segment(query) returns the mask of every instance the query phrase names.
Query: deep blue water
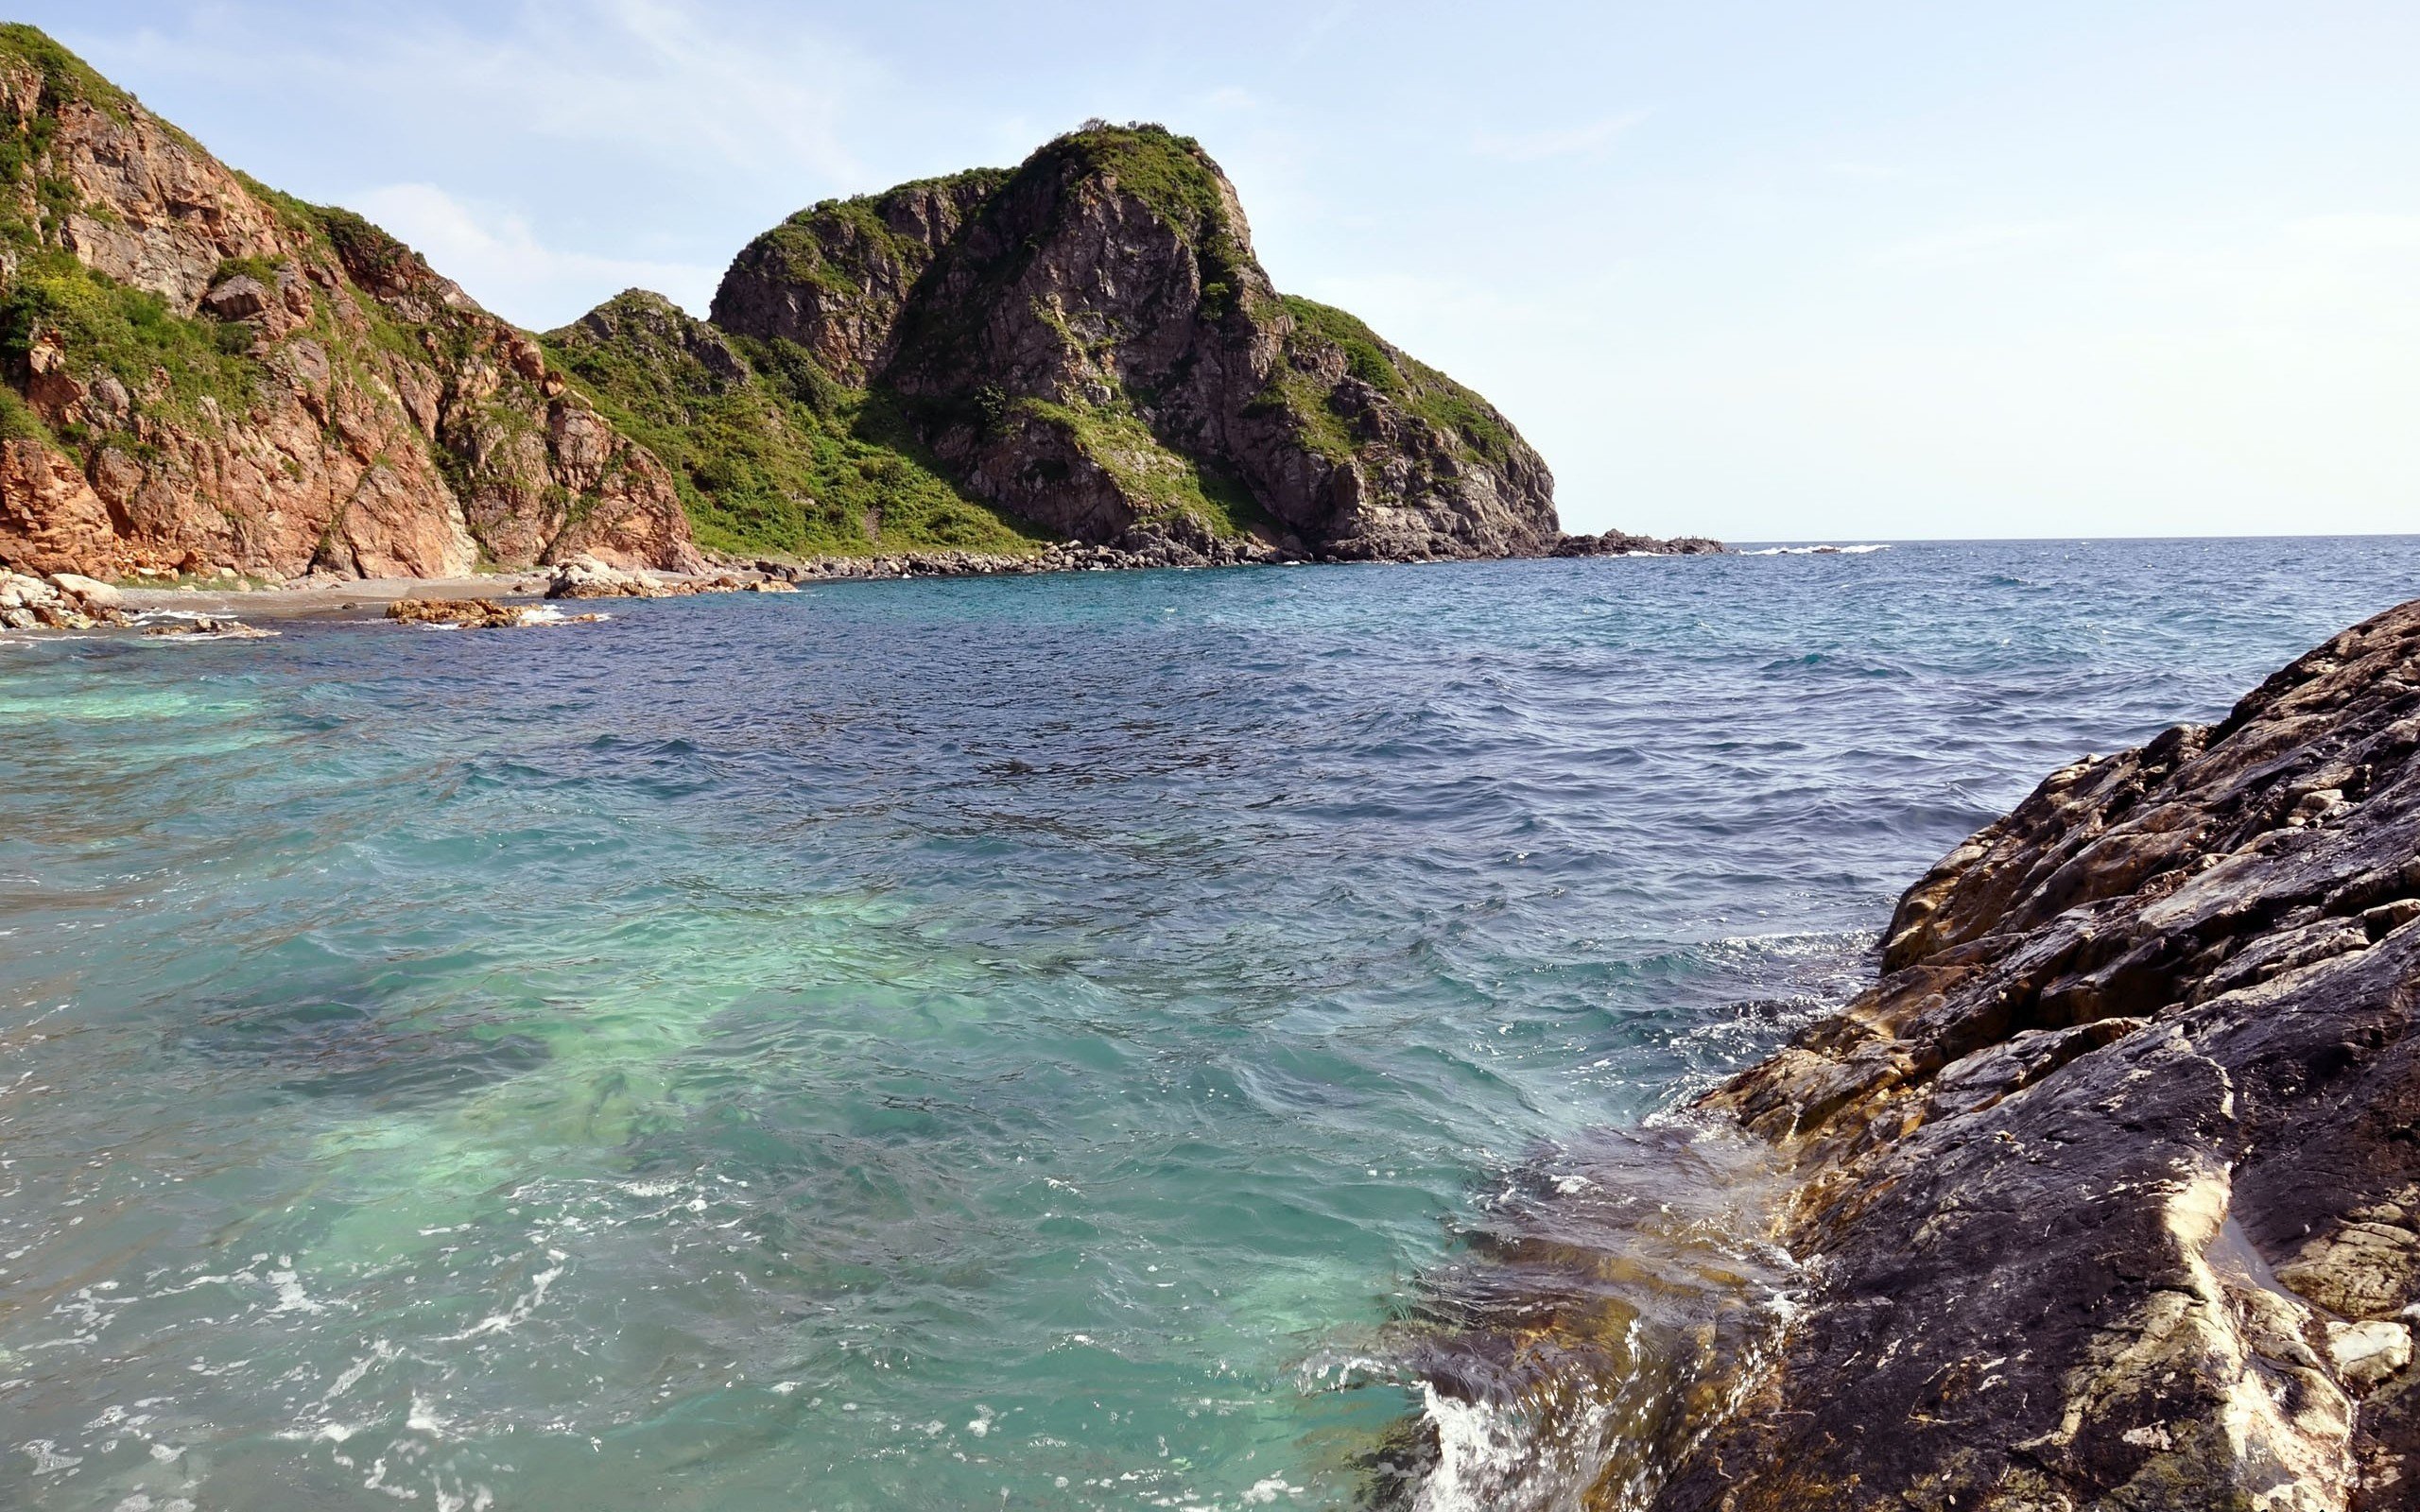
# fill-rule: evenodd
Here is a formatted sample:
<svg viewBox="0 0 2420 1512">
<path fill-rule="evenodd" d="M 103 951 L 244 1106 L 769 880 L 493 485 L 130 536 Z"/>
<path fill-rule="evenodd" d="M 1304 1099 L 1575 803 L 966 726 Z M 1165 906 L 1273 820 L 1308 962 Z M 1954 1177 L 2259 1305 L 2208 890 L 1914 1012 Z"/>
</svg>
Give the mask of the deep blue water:
<svg viewBox="0 0 2420 1512">
<path fill-rule="evenodd" d="M 862 585 L 623 606 L 607 624 L 478 635 L 364 623 L 289 624 L 278 640 L 175 644 L 113 637 L 0 643 L 0 1505 L 48 1509 L 1080 1507 L 1340 1506 L 1373 1435 L 1420 1396 L 1387 1366 L 1382 1327 L 1488 1193 L 1542 1146 L 1668 1108 L 1856 988 L 1891 901 L 1925 866 L 2063 762 L 2209 716 L 2308 644 L 2420 591 L 2420 539 L 1911 545 L 1863 554 L 1136 574 Z"/>
</svg>

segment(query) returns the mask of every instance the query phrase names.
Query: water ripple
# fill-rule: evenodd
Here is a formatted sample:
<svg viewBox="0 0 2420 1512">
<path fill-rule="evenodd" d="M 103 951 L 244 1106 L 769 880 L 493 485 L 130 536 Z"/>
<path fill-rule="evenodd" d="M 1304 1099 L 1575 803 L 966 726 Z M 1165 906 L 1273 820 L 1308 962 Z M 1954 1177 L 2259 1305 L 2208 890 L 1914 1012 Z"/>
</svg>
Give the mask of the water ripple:
<svg viewBox="0 0 2420 1512">
<path fill-rule="evenodd" d="M 1864 553 L 833 585 L 797 595 L 666 601 L 549 635 L 409 635 L 377 624 L 298 625 L 281 639 L 179 648 L 96 637 L 0 647 L 0 1502 L 30 1507 L 476 1507 L 1317 1506 L 1349 1499 L 1421 1383 L 1382 1344 L 1462 1246 L 1584 1246 L 1521 1186 L 1685 1097 L 1855 989 L 1895 890 L 2054 765 L 2222 709 L 2280 660 L 2420 584 L 2420 541 L 1907 545 Z"/>
</svg>

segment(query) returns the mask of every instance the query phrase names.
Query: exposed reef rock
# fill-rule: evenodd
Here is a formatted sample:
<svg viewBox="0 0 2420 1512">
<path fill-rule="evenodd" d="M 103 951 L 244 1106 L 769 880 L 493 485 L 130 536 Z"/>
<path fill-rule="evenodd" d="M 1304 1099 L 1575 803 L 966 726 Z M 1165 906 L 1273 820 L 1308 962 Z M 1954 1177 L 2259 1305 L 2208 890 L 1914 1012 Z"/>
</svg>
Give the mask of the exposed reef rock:
<svg viewBox="0 0 2420 1512">
<path fill-rule="evenodd" d="M 308 206 L 243 179 L 30 26 L 0 26 L 0 561 L 24 570 L 122 576 L 141 568 L 227 566 L 260 573 L 429 577 L 467 572 L 481 559 L 521 566 L 582 551 L 632 566 L 695 567 L 689 528 L 664 466 L 596 414 L 527 335 L 486 313 L 408 249 L 350 213 Z"/>
<path fill-rule="evenodd" d="M 2272 678 L 2215 727 L 2177 726 L 2137 751 L 2076 763 L 1947 857 L 1908 893 L 1892 921 L 1878 982 L 1838 1017 L 1708 1097 L 1703 1108 L 1771 1141 L 1801 1173 L 1782 1237 L 1812 1267 L 1813 1286 L 1753 1400 L 1681 1461 L 1653 1505 L 1673 1509 L 2342 1509 L 2420 1505 L 2420 1377 L 2411 1369 L 2420 1268 L 2420 603 L 2349 629 Z"/>
<path fill-rule="evenodd" d="M 389 605 L 385 617 L 400 622 L 464 629 L 512 628 L 601 622 L 608 616 L 594 613 L 566 616 L 546 606 L 510 606 L 489 598 L 451 599 L 404 598 Z"/>
<path fill-rule="evenodd" d="M 1557 558 L 1579 558 L 1610 556 L 1719 555 L 1730 550 L 1722 542 L 1708 538 L 1685 537 L 1663 540 L 1610 529 L 1599 535 L 1564 535 L 1547 555 Z"/>
<path fill-rule="evenodd" d="M 1434 1275 L 1393 1353 L 1431 1395 L 1374 1460 L 1372 1505 L 1642 1512 L 2377 1512 L 2420 1505 L 2420 601 L 2347 630 L 2271 678 L 2215 726 L 2176 726 L 2136 751 L 2077 762 L 1948 855 L 1904 896 L 1889 926 L 1876 984 L 1774 1057 L 1717 1088 L 1676 1121 L 1541 1156 L 1473 1231 L 1463 1261 Z"/>
</svg>

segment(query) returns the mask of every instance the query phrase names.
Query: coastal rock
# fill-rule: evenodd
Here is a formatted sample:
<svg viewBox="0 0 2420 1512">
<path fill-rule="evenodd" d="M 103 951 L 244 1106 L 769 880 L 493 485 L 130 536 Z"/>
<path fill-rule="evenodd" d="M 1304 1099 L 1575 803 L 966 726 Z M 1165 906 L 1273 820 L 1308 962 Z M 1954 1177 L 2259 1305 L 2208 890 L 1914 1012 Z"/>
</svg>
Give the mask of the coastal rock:
<svg viewBox="0 0 2420 1512">
<path fill-rule="evenodd" d="M 547 599 L 577 599 L 661 596 L 663 591 L 649 579 L 584 555 L 557 565 L 544 591 Z"/>
<path fill-rule="evenodd" d="M 1910 890 L 1893 917 L 1877 983 L 1835 1018 L 1705 1098 L 1701 1111 L 1766 1139 L 1797 1174 L 1778 1234 L 1813 1278 L 1770 1370 L 1671 1467 L 1651 1504 L 1673 1512 L 1876 1508 L 2375 1509 L 2409 1506 L 2420 1474 L 2420 1404 L 2409 1321 L 2420 1312 L 2420 603 L 2348 629 L 2271 678 L 2216 726 L 2176 726 L 2139 749 L 2075 763 L 1948 856 Z"/>
<path fill-rule="evenodd" d="M 385 617 L 399 622 L 474 629 L 511 628 L 601 621 L 607 616 L 592 613 L 567 616 L 542 607 L 506 605 L 488 598 L 452 599 L 402 598 L 389 605 Z"/>
<path fill-rule="evenodd" d="M 1557 558 L 1574 558 L 1609 556 L 1670 555 L 1686 556 L 1725 554 L 1729 549 L 1722 542 L 1703 537 L 1682 537 L 1664 540 L 1610 529 L 1599 535 L 1563 535 L 1547 555 Z"/>
<path fill-rule="evenodd" d="M 144 627 L 143 634 L 149 637 L 225 639 L 255 639 L 275 637 L 278 632 L 249 625 L 230 617 L 199 615 L 163 622 Z"/>
<path fill-rule="evenodd" d="M 79 575 L 60 573 L 50 576 L 50 582 L 60 591 L 79 600 L 89 609 L 117 610 L 123 608 L 123 597 L 114 587 Z"/>
<path fill-rule="evenodd" d="M 700 565 L 674 484 L 660 463 L 599 418 L 527 336 L 483 311 L 405 246 L 351 213 L 298 202 L 244 180 L 30 26 L 0 26 L 0 135 L 17 142 L 0 195 L 17 209 L 0 220 L 0 564 L 111 578 L 199 559 L 256 574 L 442 576 L 467 573 L 480 560 L 524 566 L 582 551 L 629 564 L 685 571 Z"/>
<path fill-rule="evenodd" d="M 18 630 L 42 629 L 76 630 L 128 623 L 115 592 L 106 585 L 64 574 L 51 581 L 0 570 L 0 628 Z"/>
</svg>

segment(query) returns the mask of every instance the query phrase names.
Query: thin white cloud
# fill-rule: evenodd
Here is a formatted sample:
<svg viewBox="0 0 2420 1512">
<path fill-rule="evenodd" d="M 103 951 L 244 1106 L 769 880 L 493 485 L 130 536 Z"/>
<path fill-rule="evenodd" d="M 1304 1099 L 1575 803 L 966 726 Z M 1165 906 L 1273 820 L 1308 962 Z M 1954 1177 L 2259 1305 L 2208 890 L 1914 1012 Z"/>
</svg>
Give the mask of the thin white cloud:
<svg viewBox="0 0 2420 1512">
<path fill-rule="evenodd" d="M 1605 150 L 1617 139 L 1649 117 L 1650 111 L 1640 110 L 1605 117 L 1578 127 L 1524 133 L 1482 133 L 1473 141 L 1473 150 L 1478 155 L 1514 163 L 1523 163 L 1592 154 Z"/>
<path fill-rule="evenodd" d="M 352 103 L 370 98 L 402 106 L 435 133 L 491 132 L 499 144 L 538 137 L 752 172 L 804 172 L 843 180 L 858 172 L 858 160 L 846 145 L 845 112 L 886 78 L 878 65 L 826 36 L 775 13 L 737 5 L 676 5 L 658 0 L 524 0 L 475 28 L 418 11 L 356 22 L 336 21 L 288 41 L 262 30 L 249 11 L 203 9 L 174 33 L 146 27 L 128 41 L 93 47 L 97 63 L 151 77 L 183 75 L 251 86 L 266 76 Z"/>
<path fill-rule="evenodd" d="M 612 258 L 545 247 L 524 217 L 508 210 L 467 204 L 433 184 L 405 183 L 376 188 L 350 197 L 354 207 L 422 252 L 437 269 L 457 282 L 486 308 L 535 330 L 563 325 L 615 293 L 633 286 L 654 289 L 694 313 L 704 311 L 721 271 L 717 267 Z"/>
<path fill-rule="evenodd" d="M 2077 228 L 2059 219 L 1991 222 L 1953 227 L 1925 235 L 1903 239 L 1880 248 L 1875 254 L 1875 261 L 1889 266 L 1942 266 L 1971 264 L 2021 253 L 2030 253 L 2069 241 Z"/>
</svg>

